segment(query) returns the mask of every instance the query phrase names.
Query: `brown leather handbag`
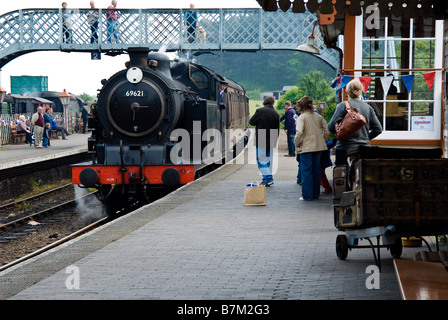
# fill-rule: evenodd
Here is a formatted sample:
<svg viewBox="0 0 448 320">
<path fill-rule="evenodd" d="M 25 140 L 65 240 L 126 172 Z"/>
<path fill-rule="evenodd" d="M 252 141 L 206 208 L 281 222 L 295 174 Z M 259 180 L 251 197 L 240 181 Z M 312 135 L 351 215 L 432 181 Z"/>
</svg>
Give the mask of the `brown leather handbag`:
<svg viewBox="0 0 448 320">
<path fill-rule="evenodd" d="M 335 125 L 336 133 L 336 138 L 340 141 L 347 141 L 350 137 L 367 123 L 365 117 L 361 114 L 356 109 L 352 109 L 348 101 L 345 101 L 347 113 L 343 119 L 340 123 Z"/>
</svg>

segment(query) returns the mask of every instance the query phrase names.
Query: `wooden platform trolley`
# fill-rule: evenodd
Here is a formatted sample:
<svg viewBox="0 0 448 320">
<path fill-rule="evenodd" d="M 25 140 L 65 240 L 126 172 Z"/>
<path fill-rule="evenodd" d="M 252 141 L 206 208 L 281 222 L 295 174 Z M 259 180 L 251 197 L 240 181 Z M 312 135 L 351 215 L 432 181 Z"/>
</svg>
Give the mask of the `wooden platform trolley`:
<svg viewBox="0 0 448 320">
<path fill-rule="evenodd" d="M 357 248 L 371 248 L 377 265 L 381 268 L 380 255 L 380 248 L 386 247 L 394 258 L 399 258 L 402 253 L 402 237 L 416 237 L 444 235 L 448 233 L 448 159 L 441 159 L 442 149 L 394 148 L 371 146 L 365 146 L 351 150 L 337 150 L 335 165 L 333 169 L 333 196 L 334 218 L 335 227 L 344 233 L 337 236 L 336 241 L 336 255 L 342 260 L 346 259 L 349 250 Z M 369 245 L 359 245 L 360 240 L 366 240 Z M 372 242 L 371 238 L 376 238 L 376 245 Z"/>
</svg>

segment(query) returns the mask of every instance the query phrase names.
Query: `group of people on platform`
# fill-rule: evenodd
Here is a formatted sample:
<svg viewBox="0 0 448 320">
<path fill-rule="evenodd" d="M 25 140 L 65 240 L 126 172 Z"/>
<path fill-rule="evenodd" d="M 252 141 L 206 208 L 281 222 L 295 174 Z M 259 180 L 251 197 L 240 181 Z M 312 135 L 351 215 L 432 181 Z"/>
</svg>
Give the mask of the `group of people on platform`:
<svg viewBox="0 0 448 320">
<path fill-rule="evenodd" d="M 273 164 L 273 148 L 277 143 L 281 121 L 285 120 L 285 130 L 287 135 L 288 151 L 287 157 L 296 157 L 298 165 L 297 183 L 302 185 L 302 195 L 299 200 L 308 201 L 319 199 L 321 184 L 324 188 L 324 193 L 332 193 L 332 188 L 325 174 L 325 168 L 331 166 L 330 149 L 334 147 L 338 149 L 346 149 L 353 146 L 370 145 L 370 140 L 382 133 L 382 127 L 371 106 L 359 99 L 364 90 L 363 85 L 358 80 L 354 79 L 347 85 L 346 90 L 351 107 L 364 116 L 366 120 L 366 125 L 353 134 L 348 140 L 339 141 L 335 138 L 328 141 L 330 133 L 336 134 L 336 124 L 341 122 L 347 113 L 345 102 L 338 104 L 332 118 L 328 124 L 316 109 L 311 98 L 306 96 L 297 101 L 298 114 L 288 101 L 285 105 L 285 114 L 281 119 L 274 107 L 275 98 L 271 96 L 266 97 L 263 102 L 263 107 L 257 109 L 249 121 L 250 125 L 255 126 L 256 130 L 256 152 L 258 168 L 263 177 L 261 185 L 270 186 L 274 183 L 272 172 Z"/>
<path fill-rule="evenodd" d="M 60 135 L 63 140 L 67 140 L 66 136 L 71 135 L 65 127 L 58 126 L 52 115 L 54 109 L 50 108 L 43 109 L 45 108 L 39 106 L 31 118 L 31 127 L 27 125 L 25 115 L 20 115 L 17 125 L 17 134 L 26 134 L 26 138 L 25 143 L 31 145 L 34 137 L 34 146 L 37 148 L 42 148 L 51 147 L 50 140 L 52 131 L 56 131 L 58 136 Z M 84 103 L 81 115 L 83 125 L 82 130 L 83 135 L 87 133 L 87 125 L 89 114 L 87 103 Z"/>
<path fill-rule="evenodd" d="M 34 146 L 37 148 L 44 148 L 51 147 L 50 141 L 51 137 L 51 133 L 54 129 L 60 134 L 63 140 L 66 140 L 66 136 L 71 135 L 64 127 L 58 126 L 56 122 L 53 120 L 52 113 L 53 112 L 52 108 L 46 108 L 44 112 L 44 108 L 39 106 L 37 109 L 36 113 L 33 114 L 31 118 L 31 123 L 32 129 L 27 124 L 25 115 L 21 115 L 17 124 L 17 134 L 26 134 L 26 138 L 25 143 L 31 145 L 33 142 L 33 134 L 34 136 Z"/>
</svg>

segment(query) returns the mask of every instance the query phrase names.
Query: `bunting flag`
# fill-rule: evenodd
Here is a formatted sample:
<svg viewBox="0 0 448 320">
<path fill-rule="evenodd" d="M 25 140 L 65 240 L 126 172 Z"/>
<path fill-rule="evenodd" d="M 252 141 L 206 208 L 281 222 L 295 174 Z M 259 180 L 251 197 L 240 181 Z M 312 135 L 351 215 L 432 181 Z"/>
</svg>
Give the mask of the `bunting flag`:
<svg viewBox="0 0 448 320">
<path fill-rule="evenodd" d="M 408 92 L 410 92 L 412 89 L 413 84 L 415 75 L 403 75 L 402 78 L 402 80 Z"/>
<path fill-rule="evenodd" d="M 352 77 L 353 76 L 342 76 L 341 80 L 340 87 L 337 91 L 337 93 L 349 83 Z"/>
<path fill-rule="evenodd" d="M 331 87 L 335 89 L 338 88 L 339 85 L 340 87 L 341 79 L 342 76 L 338 73 L 335 79 L 333 79 L 331 86 Z"/>
<path fill-rule="evenodd" d="M 386 96 L 389 91 L 391 85 L 394 78 L 394 76 L 383 76 L 385 77 L 380 77 L 381 82 L 383 89 L 383 91 L 385 92 Z"/>
<path fill-rule="evenodd" d="M 430 91 L 432 90 L 433 85 L 435 76 L 435 72 L 426 72 L 428 73 L 423 73 L 423 75 L 426 81 Z"/>
<path fill-rule="evenodd" d="M 363 84 L 364 88 L 364 93 L 365 95 L 370 84 L 372 77 L 359 77 L 359 81 Z"/>
</svg>

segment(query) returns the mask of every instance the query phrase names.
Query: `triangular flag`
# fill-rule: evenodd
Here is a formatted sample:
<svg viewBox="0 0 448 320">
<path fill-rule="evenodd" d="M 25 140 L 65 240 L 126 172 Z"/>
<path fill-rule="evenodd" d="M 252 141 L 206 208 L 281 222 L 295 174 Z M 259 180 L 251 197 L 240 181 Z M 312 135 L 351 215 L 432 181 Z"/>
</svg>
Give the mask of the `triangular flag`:
<svg viewBox="0 0 448 320">
<path fill-rule="evenodd" d="M 383 76 L 385 77 L 380 77 L 380 78 L 384 93 L 387 95 L 388 92 L 394 78 L 394 76 Z"/>
<path fill-rule="evenodd" d="M 435 72 L 426 72 L 428 73 L 423 73 L 423 75 L 426 81 L 430 91 L 432 90 L 433 85 L 435 76 Z"/>
<path fill-rule="evenodd" d="M 337 93 L 349 83 L 352 77 L 353 76 L 342 76 L 342 77 L 341 81 L 340 86 L 337 91 Z"/>
<path fill-rule="evenodd" d="M 359 81 L 363 84 L 364 88 L 364 93 L 365 95 L 370 84 L 372 77 L 359 77 Z"/>
<path fill-rule="evenodd" d="M 403 75 L 402 78 L 403 83 L 404 83 L 406 88 L 409 93 L 412 89 L 413 84 L 415 75 Z"/>
<path fill-rule="evenodd" d="M 342 77 L 338 72 L 338 74 L 335 79 L 333 79 L 331 86 L 331 87 L 335 89 L 340 85 L 341 77 Z"/>
</svg>

